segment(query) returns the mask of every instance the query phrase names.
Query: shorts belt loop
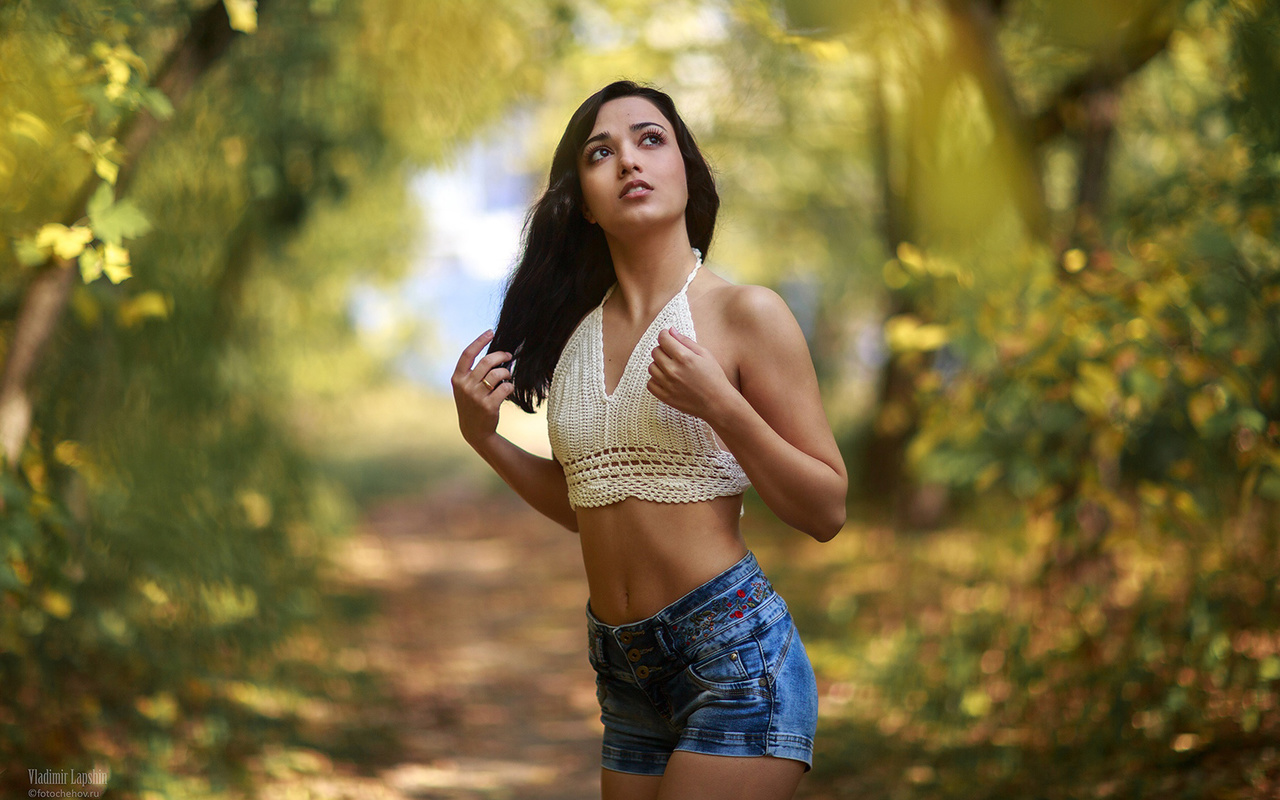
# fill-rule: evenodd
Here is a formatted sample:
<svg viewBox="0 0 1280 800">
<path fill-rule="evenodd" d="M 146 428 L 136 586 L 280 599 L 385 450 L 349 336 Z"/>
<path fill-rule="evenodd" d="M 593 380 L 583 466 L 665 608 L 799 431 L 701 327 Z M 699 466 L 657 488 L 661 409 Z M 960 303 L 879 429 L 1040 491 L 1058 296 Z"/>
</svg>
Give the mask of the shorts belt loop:
<svg viewBox="0 0 1280 800">
<path fill-rule="evenodd" d="M 598 663 L 603 664 L 605 655 L 604 633 L 597 625 L 591 625 L 591 646 L 593 655 Z"/>
<path fill-rule="evenodd" d="M 676 649 L 674 643 L 673 638 L 666 623 L 665 622 L 654 626 L 654 636 L 662 652 L 664 660 L 679 659 L 680 655 Z"/>
</svg>

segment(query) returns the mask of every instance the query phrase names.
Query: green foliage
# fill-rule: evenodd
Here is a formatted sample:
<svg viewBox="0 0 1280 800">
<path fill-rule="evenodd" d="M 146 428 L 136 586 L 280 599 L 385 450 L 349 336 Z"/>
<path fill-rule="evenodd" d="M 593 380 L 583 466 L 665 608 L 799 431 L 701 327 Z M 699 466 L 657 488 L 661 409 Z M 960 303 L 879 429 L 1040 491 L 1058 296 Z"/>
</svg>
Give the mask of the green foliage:
<svg viewBox="0 0 1280 800">
<path fill-rule="evenodd" d="M 884 268 L 887 283 L 912 298 L 913 311 L 887 321 L 886 337 L 913 376 L 920 425 L 908 452 L 918 477 L 952 487 L 993 539 L 985 544 L 950 532 L 918 543 L 919 552 L 885 569 L 913 571 L 906 599 L 869 598 L 870 608 L 889 612 L 873 643 L 827 651 L 830 665 L 867 689 L 842 731 L 852 746 L 895 749 L 896 775 L 870 761 L 859 789 L 873 792 L 906 778 L 898 797 L 1141 797 L 1262 796 L 1277 765 L 1267 746 L 1280 724 L 1274 699 L 1279 663 L 1274 639 L 1280 564 L 1280 252 L 1275 243 L 1277 156 L 1252 109 L 1271 107 L 1270 81 L 1247 78 L 1261 69 L 1255 29 L 1276 31 L 1274 8 L 1221 12 L 1210 4 L 1192 4 L 1171 38 L 1168 52 L 1126 83 L 1111 154 L 1110 199 L 1096 244 L 1055 256 L 1043 242 L 983 244 L 985 256 L 1004 253 L 996 264 L 940 239 L 926 247 L 903 246 Z M 1047 184 L 1072 179 L 1081 162 L 1065 147 L 1049 149 Z M 1072 209 L 1056 200 L 1062 225 Z"/>
<path fill-rule="evenodd" d="M 1124 525 L 1200 534 L 1255 502 L 1275 502 L 1280 480 L 1280 251 L 1274 246 L 1274 158 L 1258 160 L 1227 112 L 1235 106 L 1208 75 L 1230 67 L 1227 45 L 1234 30 L 1220 24 L 1178 34 L 1174 46 L 1179 59 L 1153 66 L 1131 93 L 1117 157 L 1114 246 L 1094 252 L 1069 251 L 1060 270 L 1042 248 L 1026 247 L 1000 275 L 966 291 L 963 268 L 951 275 L 944 256 L 898 257 L 887 270 L 946 320 L 947 352 L 928 367 L 919 359 L 919 399 L 929 409 L 911 452 L 925 478 L 981 491 L 996 485 L 1070 517 L 1091 503 Z M 1170 91 L 1189 96 L 1181 114 L 1160 105 Z"/>
<path fill-rule="evenodd" d="M 822 672 L 845 686 L 829 769 L 844 788 L 896 796 L 1168 796 L 1196 791 L 1190 774 L 1219 758 L 1265 771 L 1257 744 L 1276 734 L 1276 505 L 1280 500 L 1280 253 L 1277 249 L 1276 7 L 1258 2 L 1129 3 L 823 2 L 524 3 L 273 0 L 258 18 L 249 0 L 221 0 L 241 35 L 177 109 L 153 86 L 156 68 L 209 1 L 20 0 L 0 9 L 0 345 L 7 353 L 30 276 L 52 255 L 77 260 L 82 278 L 41 369 L 33 433 L 19 465 L 0 482 L 0 781 L 18 781 L 28 768 L 111 766 L 113 789 L 193 797 L 232 781 L 263 744 L 305 740 L 305 716 L 357 691 L 317 653 L 326 542 L 350 524 L 350 504 L 331 474 L 373 497 L 380 464 L 340 436 L 326 475 L 297 444 L 296 431 L 407 403 L 394 393 L 352 410 L 343 399 L 386 376 L 386 365 L 353 345 L 346 303 L 352 281 L 394 278 L 403 267 L 415 233 L 406 170 L 438 160 L 514 103 L 540 98 L 528 150 L 545 161 L 570 111 L 586 93 L 622 74 L 671 89 L 716 165 L 726 209 L 714 256 L 745 280 L 815 288 L 806 316 L 823 376 L 839 375 L 859 316 L 896 308 L 883 333 L 915 380 L 917 418 L 895 400 L 876 410 L 879 420 L 919 426 L 909 454 L 919 477 L 947 485 L 976 511 L 1004 517 L 989 536 L 943 534 L 914 542 L 859 540 L 795 594 L 819 637 L 811 649 Z M 1007 102 L 1034 116 L 1056 110 L 1056 94 L 1154 12 L 1180 15 L 1164 52 L 1123 85 L 1109 158 L 1107 205 L 1079 239 L 1076 194 L 1084 159 L 1070 139 L 1020 151 Z M 991 51 L 959 35 L 963 12 L 1004 7 Z M 140 108 L 162 120 L 162 132 L 143 153 L 126 153 L 122 131 Z M 440 453 L 403 452 L 427 478 L 446 468 Z M 1043 209 L 1027 208 L 1030 186 L 1043 183 Z M 138 173 L 122 196 L 116 179 L 133 166 Z M 1241 769 L 1232 791 L 1259 783 Z"/>
<path fill-rule="evenodd" d="M 984 503 L 957 526 L 909 539 L 875 527 L 855 527 L 821 549 L 768 539 L 758 550 L 797 618 L 824 689 L 817 758 L 810 785 L 813 796 L 878 796 L 898 798 L 1267 797 L 1280 764 L 1272 745 L 1280 725 L 1274 698 L 1280 665 L 1276 628 L 1276 529 L 1238 529 L 1211 548 L 1156 546 L 1135 538 L 1113 543 L 1102 556 L 1046 576 L 1042 566 L 1057 551 L 1057 527 L 1046 513 L 1013 530 L 1003 519 L 1019 508 L 1004 501 Z"/>
<path fill-rule="evenodd" d="M 30 269 L 53 253 L 80 261 L 82 276 L 39 371 L 33 430 L 19 464 L 0 478 L 5 512 L 0 532 L 0 792 L 25 792 L 27 769 L 109 769 L 109 792 L 187 797 L 211 793 L 243 780 L 248 759 L 270 743 L 347 746 L 309 739 L 307 719 L 356 701 L 371 688 L 331 659 L 318 634 L 331 619 L 320 583 L 332 539 L 351 527 L 346 494 L 318 470 L 296 441 L 297 411 L 385 377 L 386 368 L 354 343 L 346 298 L 354 281 L 394 278 L 410 256 L 416 213 L 404 191 L 409 168 L 447 155 L 455 143 L 506 105 L 519 86 L 482 82 L 446 98 L 435 78 L 453 68 L 479 75 L 480 65 L 517 44 L 530 60 L 555 38 L 544 32 L 525 43 L 522 5 L 433 4 L 274 2 L 259 20 L 251 2 L 225 0 L 234 27 L 244 32 L 180 107 L 173 110 L 148 80 L 206 3 L 68 1 L 8 4 L 0 14 L 0 54 L 6 90 L 0 97 L 0 230 L 15 248 L 0 254 L 0 347 L 9 348 Z M 139 107 L 159 113 L 163 127 L 144 153 L 124 153 L 114 137 Z M 452 63 L 447 45 L 461 29 L 472 30 L 466 63 Z M 394 34 L 419 57 L 397 65 L 382 46 Z M 111 186 L 126 164 L 138 170 L 123 198 Z M 84 215 L 72 226 L 50 223 L 78 211 Z"/>
</svg>

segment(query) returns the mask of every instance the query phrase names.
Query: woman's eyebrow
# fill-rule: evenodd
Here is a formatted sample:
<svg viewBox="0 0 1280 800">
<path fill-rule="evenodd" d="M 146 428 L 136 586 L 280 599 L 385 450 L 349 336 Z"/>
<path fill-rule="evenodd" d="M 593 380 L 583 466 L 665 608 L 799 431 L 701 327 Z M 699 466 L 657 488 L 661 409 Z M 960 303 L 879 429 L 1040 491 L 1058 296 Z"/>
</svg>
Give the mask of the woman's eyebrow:
<svg viewBox="0 0 1280 800">
<path fill-rule="evenodd" d="M 630 132 L 635 132 L 650 127 L 657 127 L 666 132 L 666 128 L 660 124 L 655 122 L 638 122 L 629 126 Z M 584 149 L 595 142 L 611 139 L 613 135 L 607 131 L 602 131 L 587 139 L 584 143 Z"/>
</svg>

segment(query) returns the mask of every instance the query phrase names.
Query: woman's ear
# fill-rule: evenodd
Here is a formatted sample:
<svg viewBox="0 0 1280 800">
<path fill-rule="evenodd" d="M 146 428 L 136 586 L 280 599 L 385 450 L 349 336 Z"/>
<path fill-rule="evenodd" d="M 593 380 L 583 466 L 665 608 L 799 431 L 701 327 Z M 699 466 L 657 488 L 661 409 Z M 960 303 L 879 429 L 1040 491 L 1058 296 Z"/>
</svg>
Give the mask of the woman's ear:
<svg viewBox="0 0 1280 800">
<path fill-rule="evenodd" d="M 596 220 L 587 207 L 583 204 L 582 210 L 582 214 L 585 220 L 590 224 L 596 224 Z"/>
</svg>

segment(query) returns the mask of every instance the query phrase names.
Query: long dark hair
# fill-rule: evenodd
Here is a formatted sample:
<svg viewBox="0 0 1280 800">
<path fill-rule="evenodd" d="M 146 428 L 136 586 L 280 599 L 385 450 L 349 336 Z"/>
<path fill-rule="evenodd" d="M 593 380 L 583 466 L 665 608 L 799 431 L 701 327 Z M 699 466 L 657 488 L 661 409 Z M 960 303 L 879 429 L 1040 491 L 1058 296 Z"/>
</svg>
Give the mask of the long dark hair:
<svg viewBox="0 0 1280 800">
<path fill-rule="evenodd" d="M 684 162 L 688 191 L 685 219 L 690 244 L 704 254 L 708 253 L 720 202 L 711 170 L 669 95 L 629 81 L 613 82 L 585 100 L 572 116 L 554 154 L 547 189 L 526 216 L 520 260 L 508 283 L 490 351 L 505 351 L 513 354 L 512 377 L 515 389 L 510 399 L 529 413 L 546 398 L 554 369 L 565 343 L 583 316 L 600 302 L 617 277 L 603 231 L 585 220 L 579 173 L 581 151 L 594 126 L 598 112 L 606 101 L 636 95 L 652 102 L 671 123 Z"/>
</svg>

